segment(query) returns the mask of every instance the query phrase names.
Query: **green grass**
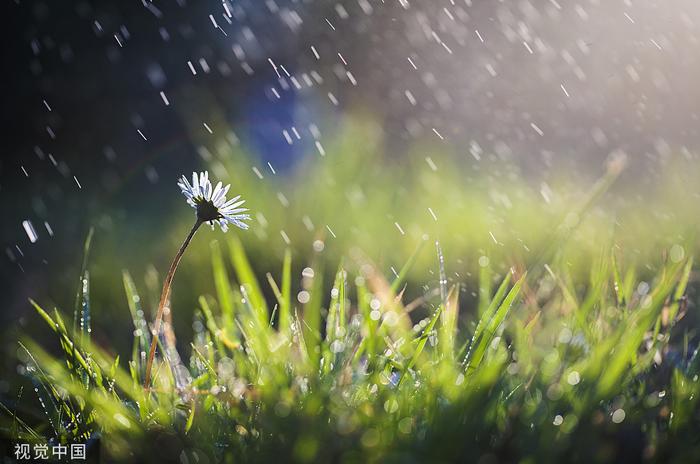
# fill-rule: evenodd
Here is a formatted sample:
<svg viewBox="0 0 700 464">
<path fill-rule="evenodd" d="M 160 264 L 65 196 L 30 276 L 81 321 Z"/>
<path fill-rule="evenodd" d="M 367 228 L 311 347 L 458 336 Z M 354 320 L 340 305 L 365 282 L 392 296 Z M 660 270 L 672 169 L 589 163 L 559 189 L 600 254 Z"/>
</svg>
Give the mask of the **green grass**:
<svg viewBox="0 0 700 464">
<path fill-rule="evenodd" d="M 104 247 L 124 253 L 173 254 L 192 218 L 190 210 L 170 222 L 157 242 L 123 239 L 120 248 L 103 243 L 99 228 L 91 240 L 98 249 L 88 260 L 88 239 L 71 321 L 42 301 L 30 303 L 53 333 L 53 339 L 22 338 L 17 353 L 39 401 L 34 409 L 21 406 L 33 400 L 26 390 L 19 402 L 2 404 L 2 432 L 14 441 L 87 441 L 107 459 L 133 461 L 228 462 L 277 460 L 303 462 L 569 462 L 700 461 L 699 367 L 695 230 L 698 174 L 690 164 L 669 167 L 649 195 L 628 195 L 613 165 L 596 180 L 571 182 L 571 175 L 548 180 L 552 194 L 540 194 L 541 185 L 529 185 L 506 163 L 476 169 L 464 168 L 457 157 L 417 148 L 405 161 L 381 159 L 381 140 L 370 128 L 351 126 L 332 143 L 324 144 L 328 156 L 304 164 L 288 178 L 258 179 L 227 146 L 210 161 L 214 176 L 231 182 L 246 197 L 255 217 L 249 233 L 198 235 L 186 255 L 173 285 L 172 325 L 166 323 L 154 369 L 154 388 L 146 393 L 142 387 L 158 280 L 156 272 L 113 272 L 117 258 Z M 119 318 L 101 306 L 122 308 L 122 317 L 131 316 L 132 339 L 124 342 L 125 331 L 102 325 Z M 102 335 L 96 344 L 91 325 Z"/>
<path fill-rule="evenodd" d="M 306 304 L 296 302 L 290 282 L 291 255 L 286 254 L 281 271 L 267 276 L 276 298 L 268 303 L 239 240 L 230 235 L 225 244 L 211 244 L 216 296 L 201 296 L 187 362 L 177 361 L 176 350 L 165 336 L 159 353 L 167 352 L 170 364 L 161 357 L 156 365 L 153 391 L 142 390 L 146 348 L 150 341 L 133 280 L 125 273 L 124 285 L 135 327 L 132 356 L 122 359 L 91 343 L 89 321 L 89 284 L 78 295 L 79 319 L 71 330 L 58 311 L 48 312 L 31 302 L 56 335 L 56 341 L 40 344 L 30 339 L 21 341 L 22 356 L 45 410 L 44 426 L 36 428 L 15 420 L 15 440 L 38 440 L 43 437 L 72 441 L 99 437 L 104 453 L 113 459 L 135 459 L 133 455 L 179 458 L 183 452 L 191 462 L 287 459 L 298 461 L 447 461 L 491 456 L 504 460 L 546 461 L 561 460 L 613 462 L 638 456 L 657 459 L 672 457 L 680 462 L 698 458 L 697 431 L 700 360 L 687 342 L 695 334 L 676 330 L 678 318 L 687 312 L 685 296 L 693 269 L 691 258 L 664 262 L 647 285 L 639 285 L 636 269 L 621 267 L 610 250 L 603 250 L 587 282 L 577 282 L 567 269 L 566 255 L 556 255 L 542 272 L 515 268 L 500 276 L 489 269 L 481 274 L 483 288 L 498 288 L 480 293 L 484 309 L 460 308 L 460 284 L 448 290 L 438 246 L 436 262 L 442 289 L 422 305 L 424 317 L 409 312 L 401 296 L 403 273 L 388 281 L 371 262 L 360 256 L 338 266 L 329 296 L 316 277 L 306 277 L 302 287 L 313 293 Z M 58 357 L 48 353 L 57 343 L 64 353 Z M 166 450 L 153 445 L 161 440 L 171 443 Z M 229 263 L 236 277 L 226 275 Z"/>
</svg>

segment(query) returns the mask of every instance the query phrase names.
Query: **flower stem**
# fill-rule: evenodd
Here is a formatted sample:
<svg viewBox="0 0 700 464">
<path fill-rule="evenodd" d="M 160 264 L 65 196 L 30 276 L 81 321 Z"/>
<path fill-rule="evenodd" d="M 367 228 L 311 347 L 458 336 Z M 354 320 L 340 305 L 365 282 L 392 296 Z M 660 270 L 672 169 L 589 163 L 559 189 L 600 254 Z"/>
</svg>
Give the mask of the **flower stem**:
<svg viewBox="0 0 700 464">
<path fill-rule="evenodd" d="M 189 233 L 172 262 L 169 270 L 164 281 L 163 288 L 153 328 L 153 332 L 149 355 L 147 362 L 144 383 L 144 388 L 148 389 L 150 386 L 152 365 L 154 360 L 158 340 L 158 336 L 163 317 L 165 305 L 168 300 L 170 295 L 173 278 L 182 257 L 186 249 L 198 228 L 202 225 L 203 221 L 198 218 Z"/>
</svg>

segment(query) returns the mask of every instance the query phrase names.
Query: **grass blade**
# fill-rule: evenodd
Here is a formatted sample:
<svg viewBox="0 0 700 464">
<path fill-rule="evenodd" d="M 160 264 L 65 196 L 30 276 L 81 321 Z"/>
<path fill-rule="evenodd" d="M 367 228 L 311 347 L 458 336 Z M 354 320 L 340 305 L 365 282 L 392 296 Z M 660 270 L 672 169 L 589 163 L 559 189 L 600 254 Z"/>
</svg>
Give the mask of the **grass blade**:
<svg viewBox="0 0 700 464">
<path fill-rule="evenodd" d="M 526 272 L 515 284 L 508 293 L 503 301 L 480 333 L 475 346 L 471 348 L 467 355 L 466 372 L 470 372 L 478 368 L 484 357 L 488 348 L 502 323 L 505 319 L 512 305 L 519 293 L 527 274 Z"/>
</svg>

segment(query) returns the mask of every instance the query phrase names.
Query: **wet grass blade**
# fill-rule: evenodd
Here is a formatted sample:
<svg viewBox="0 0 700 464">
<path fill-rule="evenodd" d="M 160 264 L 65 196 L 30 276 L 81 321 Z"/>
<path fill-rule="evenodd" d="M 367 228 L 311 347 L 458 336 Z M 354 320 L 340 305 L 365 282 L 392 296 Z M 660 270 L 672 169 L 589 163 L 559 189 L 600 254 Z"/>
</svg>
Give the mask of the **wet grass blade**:
<svg viewBox="0 0 700 464">
<path fill-rule="evenodd" d="M 618 266 L 616 257 L 614 251 L 611 255 L 611 262 L 613 274 L 613 281 L 616 298 L 617 305 L 621 307 L 627 304 L 628 299 Z"/>
<path fill-rule="evenodd" d="M 94 228 L 91 227 L 88 232 L 83 248 L 83 257 L 80 270 L 78 287 L 76 293 L 74 308 L 73 328 L 73 332 L 76 333 L 78 326 L 84 327 L 85 311 L 87 314 L 87 325 L 89 328 L 89 295 L 87 305 L 84 301 L 84 296 L 86 292 L 86 285 L 85 283 L 88 263 L 92 240 L 94 233 Z"/>
<path fill-rule="evenodd" d="M 144 365 L 145 361 L 144 357 L 149 348 L 151 336 L 141 303 L 141 299 L 131 276 L 127 271 L 123 271 L 123 282 L 128 306 L 134 326 L 134 348 L 132 352 L 132 359 L 133 367 L 139 378 L 144 374 L 145 367 Z"/>
<path fill-rule="evenodd" d="M 250 301 L 251 306 L 257 319 L 258 324 L 262 327 L 267 325 L 268 321 L 268 308 L 257 279 L 249 262 L 239 238 L 234 235 L 230 235 L 229 243 L 230 253 L 230 257 L 240 285 L 246 287 L 246 293 Z"/>
<path fill-rule="evenodd" d="M 392 282 L 390 287 L 393 294 L 397 294 L 397 293 L 405 281 L 408 274 L 413 267 L 417 259 L 425 244 L 425 240 L 421 240 L 415 250 L 401 269 L 398 274 Z"/>
<path fill-rule="evenodd" d="M 596 391 L 599 398 L 607 398 L 619 383 L 627 370 L 636 358 L 638 349 L 644 338 L 645 333 L 651 329 L 673 288 L 678 269 L 673 270 L 667 270 L 658 284 L 642 303 L 642 307 L 636 312 L 630 316 L 630 320 L 623 325 L 617 332 L 616 341 L 614 345 L 614 350 L 607 346 L 599 351 L 598 356 L 590 359 L 597 359 L 599 363 L 596 367 L 592 362 L 589 371 L 600 370 L 600 376 L 596 384 Z"/>
<path fill-rule="evenodd" d="M 442 314 L 442 321 L 439 340 L 439 345 L 441 348 L 441 355 L 443 359 L 453 360 L 455 355 L 454 346 L 455 348 L 455 338 L 457 331 L 457 323 L 459 312 L 459 284 L 452 287 L 447 297 L 445 308 Z"/>
<path fill-rule="evenodd" d="M 692 269 L 693 263 L 693 259 L 691 256 L 687 261 L 673 295 L 671 305 L 670 303 L 668 318 L 669 324 L 673 324 L 677 315 L 681 303 L 685 295 Z"/>
<path fill-rule="evenodd" d="M 407 376 L 409 370 L 415 365 L 424 349 L 428 339 L 433 332 L 444 309 L 443 305 L 440 305 L 434 312 L 431 317 L 429 322 L 423 330 L 419 337 L 414 340 L 416 343 L 416 347 L 409 362 L 404 369 L 399 384 L 401 384 Z"/>
<path fill-rule="evenodd" d="M 291 250 L 287 248 L 284 255 L 282 277 L 281 297 L 279 302 L 280 308 L 279 318 L 280 324 L 280 330 L 284 333 L 289 333 L 292 319 L 291 308 L 291 277 L 292 255 Z"/>
<path fill-rule="evenodd" d="M 511 280 L 512 275 L 509 271 L 506 275 L 485 311 L 481 316 L 479 321 L 475 329 L 470 346 L 469 351 L 471 351 L 482 334 L 488 323 L 491 320 L 499 305 L 505 296 Z"/>
<path fill-rule="evenodd" d="M 316 268 L 310 284 L 310 288 L 306 291 L 310 293 L 308 302 L 304 305 L 303 314 L 303 319 L 301 320 L 303 336 L 306 343 L 306 348 L 310 359 L 313 365 L 318 367 L 321 357 L 321 327 L 322 317 L 321 313 L 323 297 L 322 293 L 323 285 L 323 269 Z"/>
<path fill-rule="evenodd" d="M 232 299 L 233 293 L 230 284 L 229 278 L 226 270 L 221 247 L 218 241 L 212 241 L 211 246 L 212 264 L 215 288 L 216 288 L 217 300 L 221 309 L 224 327 L 228 330 L 232 330 L 234 326 L 233 320 L 234 316 L 234 307 Z"/>
<path fill-rule="evenodd" d="M 279 331 L 285 334 L 289 333 L 291 322 L 290 308 L 291 302 L 291 250 L 287 249 L 284 256 L 282 276 L 282 289 L 280 289 L 273 277 L 269 272 L 266 276 L 269 284 L 276 298 L 279 309 Z"/>
<path fill-rule="evenodd" d="M 335 341 L 343 337 L 347 332 L 345 317 L 345 271 L 341 262 L 338 268 L 331 293 L 331 298 L 326 322 L 325 339 L 322 348 L 324 355 L 324 362 L 323 366 L 324 374 L 328 374 L 331 369 L 331 365 L 335 360 L 335 354 L 333 349 L 333 345 Z"/>
<path fill-rule="evenodd" d="M 479 276 L 478 281 L 479 285 L 477 314 L 480 319 L 491 303 L 492 281 L 492 272 L 489 266 L 481 266 L 479 270 Z"/>
<path fill-rule="evenodd" d="M 524 274 L 515 284 L 508 293 L 493 315 L 484 326 L 483 330 L 479 332 L 479 336 L 476 340 L 476 345 L 471 348 L 467 356 L 465 372 L 470 372 L 477 369 L 485 356 L 487 350 L 501 325 L 505 319 L 513 303 L 519 294 L 522 286 L 527 274 Z"/>
<path fill-rule="evenodd" d="M 91 324 L 90 291 L 90 275 L 88 270 L 85 270 L 83 276 L 82 282 L 80 322 L 81 343 L 86 343 L 90 341 L 91 331 Z"/>
</svg>

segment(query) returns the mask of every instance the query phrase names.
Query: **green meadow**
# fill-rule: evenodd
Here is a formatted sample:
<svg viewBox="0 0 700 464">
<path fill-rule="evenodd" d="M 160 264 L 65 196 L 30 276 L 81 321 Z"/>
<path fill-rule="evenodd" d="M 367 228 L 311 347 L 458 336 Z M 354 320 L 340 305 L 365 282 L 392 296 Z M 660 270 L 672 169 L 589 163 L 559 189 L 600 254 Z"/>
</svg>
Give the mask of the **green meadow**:
<svg viewBox="0 0 700 464">
<path fill-rule="evenodd" d="M 333 137 L 323 140 L 323 153 L 310 153 L 290 174 L 277 174 L 225 141 L 202 160 L 203 168 L 244 197 L 251 216 L 250 230 L 203 230 L 195 235 L 175 277 L 154 364 L 152 386 L 143 385 L 155 311 L 166 266 L 195 220 L 173 180 L 153 187 L 170 190 L 182 213 L 164 220 L 158 235 L 143 241 L 137 226 L 123 238 L 104 238 L 98 226 L 85 243 L 83 269 L 73 277 L 75 301 L 61 306 L 39 299 L 31 300 L 33 327 L 42 324 L 43 338 L 27 329 L 16 343 L 24 390 L 16 405 L 3 404 L 0 425 L 13 442 L 88 443 L 88 452 L 107 461 L 281 462 L 696 462 L 700 460 L 700 381 L 697 242 L 700 168 L 681 156 L 651 172 L 637 167 L 636 155 L 615 153 L 593 173 L 581 174 L 560 166 L 525 175 L 518 163 L 485 153 L 478 157 L 419 142 L 400 157 L 386 157 L 381 133 L 368 122 L 351 121 Z M 137 267 L 127 268 L 120 256 L 141 256 Z M 133 210 L 157 208 L 145 199 Z"/>
</svg>

